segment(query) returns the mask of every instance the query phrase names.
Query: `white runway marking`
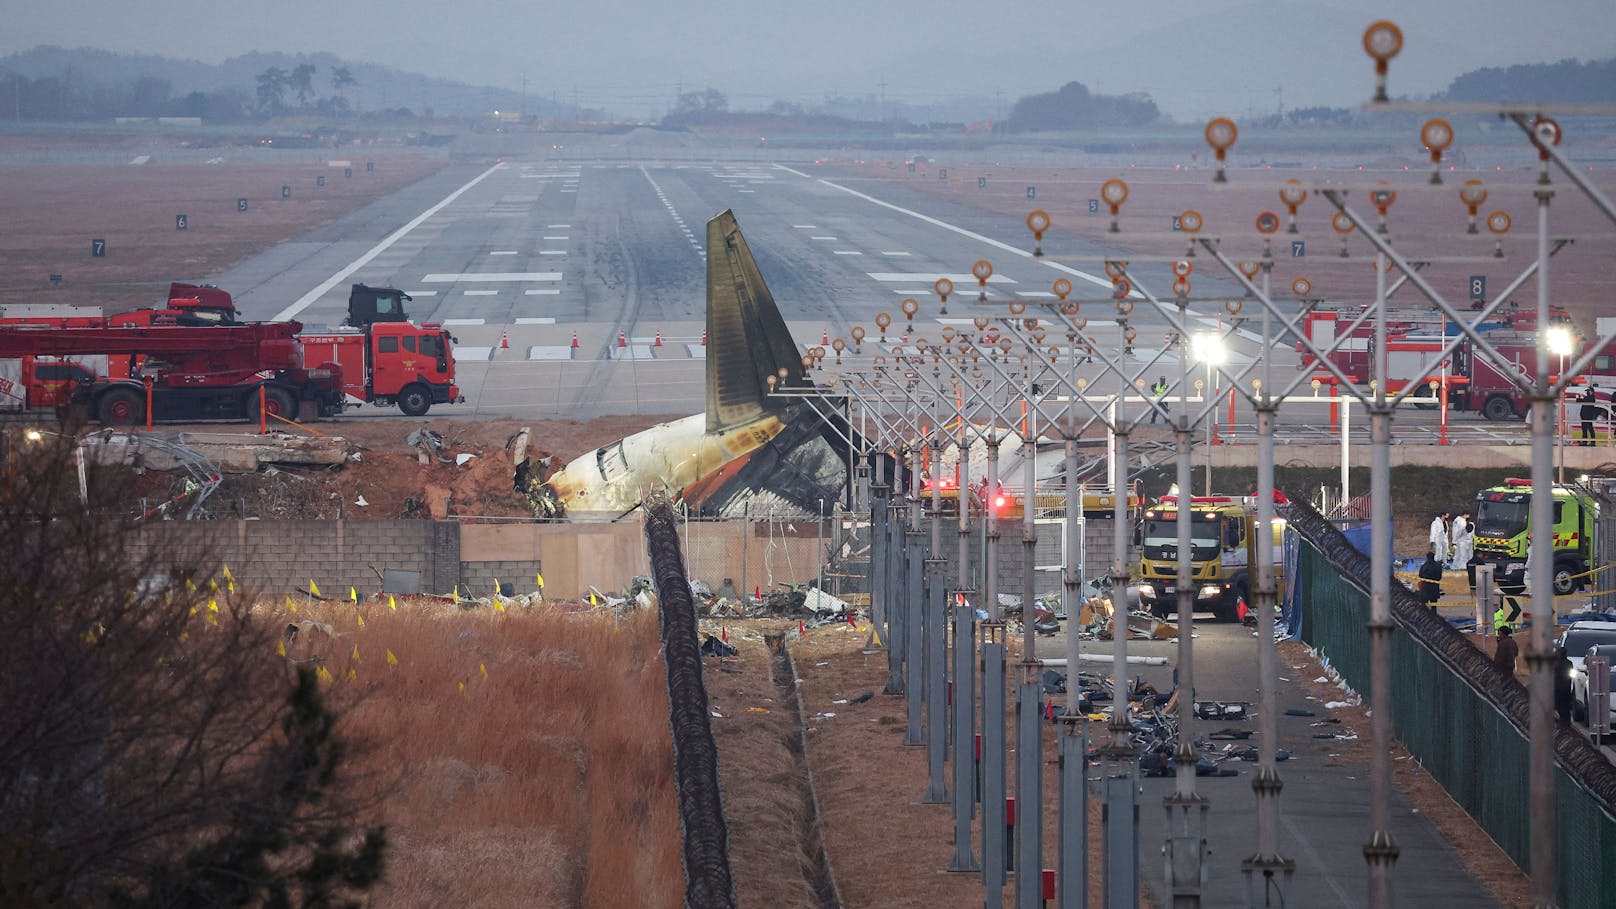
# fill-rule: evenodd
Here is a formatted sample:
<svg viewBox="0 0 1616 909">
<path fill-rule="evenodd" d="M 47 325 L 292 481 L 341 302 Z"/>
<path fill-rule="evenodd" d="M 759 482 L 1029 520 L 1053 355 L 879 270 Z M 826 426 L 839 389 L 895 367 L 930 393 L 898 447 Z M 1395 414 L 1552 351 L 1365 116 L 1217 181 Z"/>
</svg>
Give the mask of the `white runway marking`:
<svg viewBox="0 0 1616 909">
<path fill-rule="evenodd" d="M 497 290 L 467 290 L 463 292 L 463 296 L 491 296 L 496 295 L 500 292 Z"/>
<path fill-rule="evenodd" d="M 435 273 L 426 275 L 423 279 L 423 283 L 493 282 L 548 281 L 561 281 L 562 272 L 512 272 L 506 273 L 490 272 L 488 273 Z"/>
<path fill-rule="evenodd" d="M 538 255 L 545 256 L 566 255 L 566 250 L 540 250 Z"/>
<path fill-rule="evenodd" d="M 569 224 L 548 224 L 545 229 L 570 229 L 571 225 Z"/>
<path fill-rule="evenodd" d="M 922 282 L 933 283 L 941 278 L 948 278 L 959 288 L 969 285 L 977 285 L 977 279 L 972 274 L 926 273 L 868 273 L 869 277 L 879 282 Z M 1016 283 L 1014 280 L 1000 274 L 994 274 L 987 279 L 989 284 Z M 1111 286 L 1108 280 L 1107 287 Z"/>
<path fill-rule="evenodd" d="M 560 289 L 529 289 L 524 291 L 524 295 L 532 296 L 539 295 L 560 295 Z"/>
<path fill-rule="evenodd" d="M 271 321 L 285 321 L 291 319 L 317 301 L 328 291 L 343 281 L 408 234 L 429 218 L 456 200 L 464 193 L 499 169 L 503 168 L 504 164 L 495 164 L 395 231 L 345 267 L 326 279 L 295 302 L 272 317 Z"/>
<path fill-rule="evenodd" d="M 555 317 L 524 317 L 515 319 L 515 324 L 522 325 L 552 325 L 556 323 Z"/>
<path fill-rule="evenodd" d="M 571 238 L 567 236 L 543 236 L 542 239 L 546 241 L 567 241 Z"/>
<path fill-rule="evenodd" d="M 909 257 L 911 254 L 905 251 L 882 251 L 880 255 L 891 257 Z"/>
<path fill-rule="evenodd" d="M 810 239 L 816 241 L 834 241 L 838 239 L 836 236 L 818 235 L 816 236 L 811 236 Z"/>
<path fill-rule="evenodd" d="M 807 224 L 794 224 L 792 228 L 806 230 L 813 230 L 817 229 L 817 225 Z"/>
<path fill-rule="evenodd" d="M 457 361 L 462 360 L 492 360 L 494 348 L 482 346 L 474 347 L 456 345 L 454 349 L 454 355 Z"/>
<path fill-rule="evenodd" d="M 492 251 L 488 254 L 491 256 L 512 256 L 517 255 L 517 251 L 513 250 L 504 250 L 500 251 Z"/>
<path fill-rule="evenodd" d="M 412 297 L 429 297 L 438 295 L 438 291 L 434 290 L 414 290 L 405 292 Z"/>
<path fill-rule="evenodd" d="M 900 295 L 923 295 L 930 294 L 934 292 L 932 288 L 918 289 L 920 290 L 906 289 L 894 289 L 893 292 Z"/>
<path fill-rule="evenodd" d="M 444 319 L 441 324 L 448 326 L 480 326 L 486 324 L 486 320 L 481 318 L 463 318 L 459 319 Z"/>
<path fill-rule="evenodd" d="M 1024 298 L 1047 299 L 1056 299 L 1057 295 L 1051 292 L 1041 291 L 1018 291 L 1016 295 Z"/>
</svg>

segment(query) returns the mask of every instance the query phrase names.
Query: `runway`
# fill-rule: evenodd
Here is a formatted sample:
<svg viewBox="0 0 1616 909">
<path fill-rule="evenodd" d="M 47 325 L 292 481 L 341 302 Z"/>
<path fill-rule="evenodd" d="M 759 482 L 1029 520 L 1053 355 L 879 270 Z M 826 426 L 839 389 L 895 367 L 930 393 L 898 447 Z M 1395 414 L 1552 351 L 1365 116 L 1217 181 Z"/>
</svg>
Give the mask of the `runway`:
<svg viewBox="0 0 1616 909">
<path fill-rule="evenodd" d="M 442 322 L 458 337 L 457 368 L 467 403 L 435 410 L 434 415 L 592 418 L 606 413 L 688 415 L 704 408 L 705 221 L 732 208 L 795 338 L 804 349 L 865 326 L 865 357 L 899 346 L 905 336 L 938 339 L 945 324 L 967 327 L 975 314 L 1005 315 L 1008 301 L 1049 302 L 1056 278 L 1070 279 L 1093 334 L 1113 357 L 1124 347 L 1108 280 L 1099 269 L 1067 263 L 1109 251 L 1065 235 L 1045 236 L 1045 258 L 1032 257 L 1032 235 L 1021 221 L 917 192 L 895 182 L 854 178 L 834 166 L 754 160 L 601 159 L 579 152 L 575 156 L 460 163 L 209 279 L 233 293 L 248 319 L 296 318 L 311 326 L 340 323 L 352 282 L 398 287 L 412 294 L 415 320 Z M 1174 350 L 1159 358 L 1169 326 L 1143 299 L 1130 319 L 1138 334 L 1127 363 L 1147 380 L 1180 374 Z M 1232 361 L 1238 368 L 1259 354 L 1253 318 L 1233 337 Z M 1140 280 L 1163 296 L 1173 280 L 1165 263 L 1135 266 Z M 1196 294 L 1239 296 L 1233 283 L 1197 272 Z M 1275 350 L 1274 372 L 1282 381 L 1296 377 L 1296 354 L 1288 343 Z M 984 258 L 994 265 L 982 307 L 971 265 Z M 956 284 L 946 315 L 932 285 L 942 275 Z M 906 324 L 899 303 L 912 296 L 921 306 L 912 328 Z M 881 311 L 893 317 L 883 344 L 874 317 Z M 1296 413 L 1286 423 L 1319 422 L 1318 416 Z M 393 410 L 365 409 L 352 415 L 394 415 Z M 1101 393 L 1115 378 L 1096 378 L 1093 390 Z"/>
</svg>

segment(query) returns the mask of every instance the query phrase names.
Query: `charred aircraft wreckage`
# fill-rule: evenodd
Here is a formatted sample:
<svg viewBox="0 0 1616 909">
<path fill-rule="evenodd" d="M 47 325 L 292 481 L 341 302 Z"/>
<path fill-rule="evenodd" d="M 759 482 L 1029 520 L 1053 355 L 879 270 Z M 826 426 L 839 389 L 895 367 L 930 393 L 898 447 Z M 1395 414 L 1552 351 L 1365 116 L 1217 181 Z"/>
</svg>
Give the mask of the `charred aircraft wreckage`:
<svg viewBox="0 0 1616 909">
<path fill-rule="evenodd" d="M 812 514 L 845 496 L 850 452 L 839 434 L 849 432 L 844 419 L 836 432 L 823 421 L 841 417 L 788 398 L 771 397 L 768 376 L 785 376 L 780 387 L 804 387 L 802 356 L 786 325 L 730 210 L 708 221 L 706 411 L 637 432 L 576 459 L 546 475 L 547 460 L 529 459 L 527 429 L 514 439 L 515 488 L 530 501 L 535 517 L 543 519 L 613 520 L 633 512 L 652 490 L 664 490 L 699 516 L 737 516 L 748 503 L 754 513 Z"/>
</svg>

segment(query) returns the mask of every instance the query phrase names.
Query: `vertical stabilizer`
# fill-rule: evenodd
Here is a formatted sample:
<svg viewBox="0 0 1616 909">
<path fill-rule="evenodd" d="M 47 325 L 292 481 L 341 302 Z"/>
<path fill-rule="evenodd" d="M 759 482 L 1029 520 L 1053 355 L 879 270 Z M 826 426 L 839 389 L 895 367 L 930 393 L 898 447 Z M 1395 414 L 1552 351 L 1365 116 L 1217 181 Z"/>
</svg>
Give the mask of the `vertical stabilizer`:
<svg viewBox="0 0 1616 909">
<path fill-rule="evenodd" d="M 715 432 L 759 418 L 763 413 L 780 409 L 785 403 L 768 399 L 767 377 L 785 367 L 788 385 L 800 384 L 804 373 L 799 352 L 730 210 L 726 210 L 707 222 L 707 284 L 706 431 Z"/>
</svg>

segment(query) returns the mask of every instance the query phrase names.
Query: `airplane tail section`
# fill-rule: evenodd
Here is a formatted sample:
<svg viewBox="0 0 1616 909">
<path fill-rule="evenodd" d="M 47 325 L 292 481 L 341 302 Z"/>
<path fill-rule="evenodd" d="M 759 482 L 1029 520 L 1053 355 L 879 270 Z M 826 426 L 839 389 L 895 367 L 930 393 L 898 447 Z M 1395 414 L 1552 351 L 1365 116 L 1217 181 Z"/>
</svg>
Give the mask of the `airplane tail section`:
<svg viewBox="0 0 1616 909">
<path fill-rule="evenodd" d="M 712 433 L 755 420 L 763 414 L 781 409 L 786 403 L 768 398 L 767 376 L 786 370 L 785 385 L 801 384 L 804 372 L 800 354 L 732 214 L 728 209 L 707 222 L 707 274 L 706 431 Z"/>
</svg>

